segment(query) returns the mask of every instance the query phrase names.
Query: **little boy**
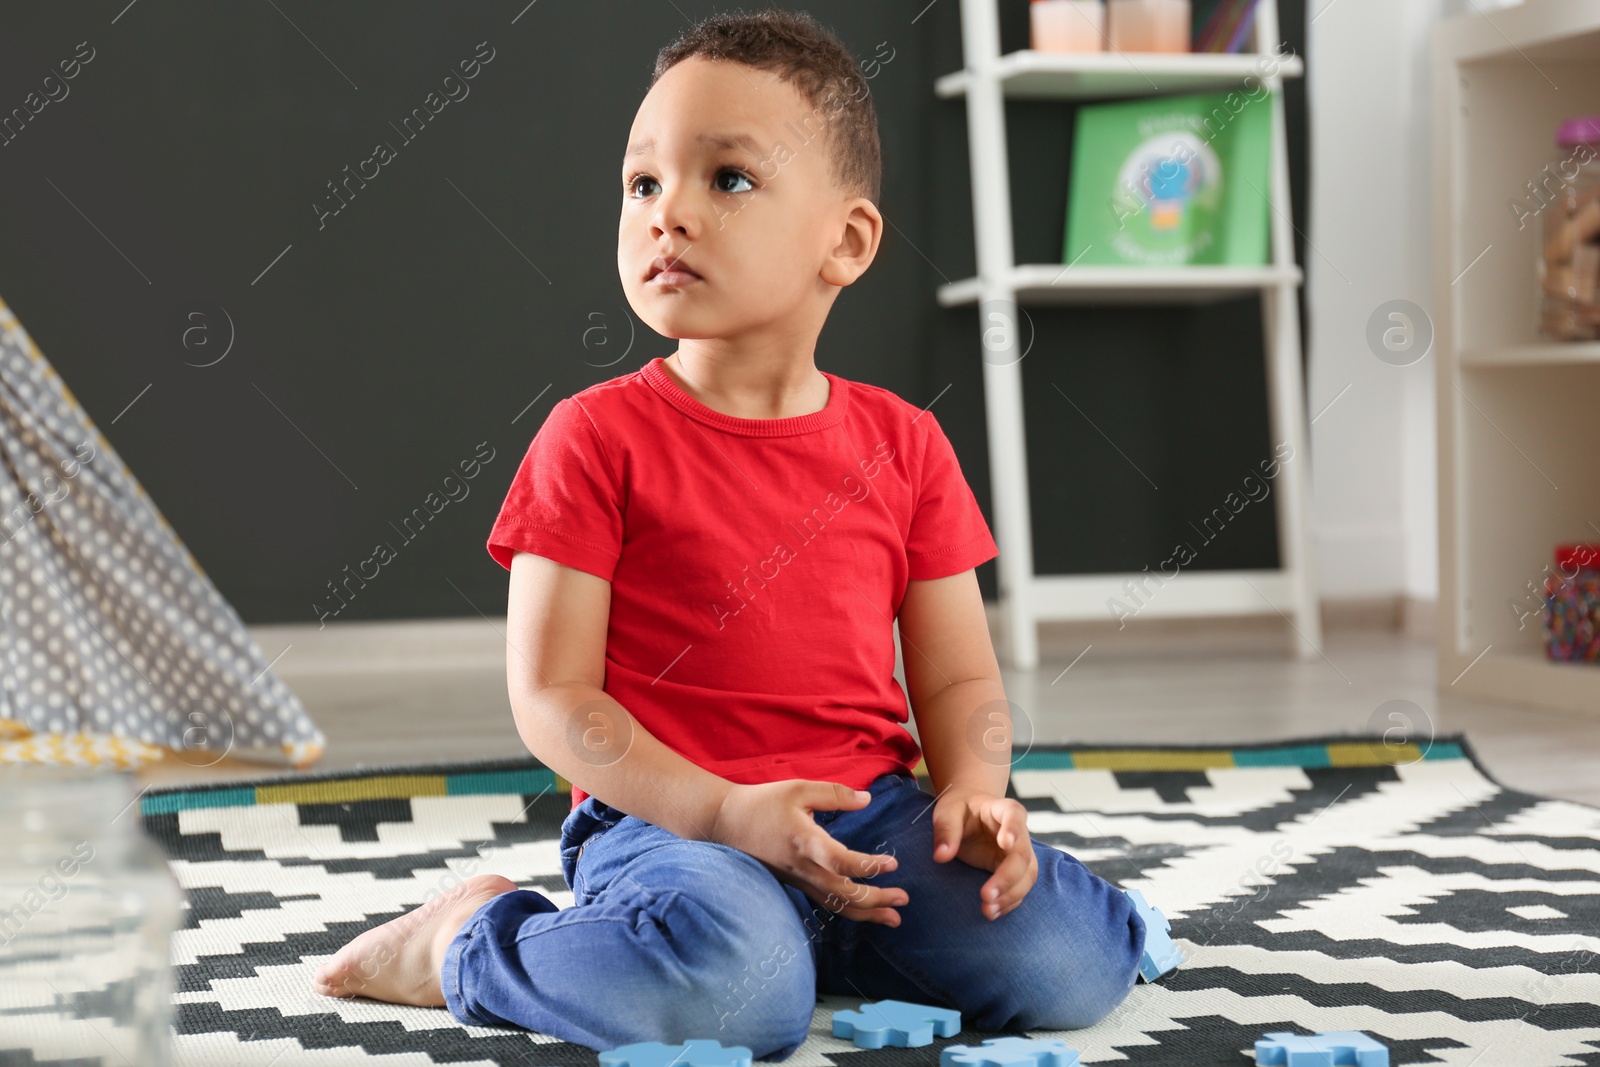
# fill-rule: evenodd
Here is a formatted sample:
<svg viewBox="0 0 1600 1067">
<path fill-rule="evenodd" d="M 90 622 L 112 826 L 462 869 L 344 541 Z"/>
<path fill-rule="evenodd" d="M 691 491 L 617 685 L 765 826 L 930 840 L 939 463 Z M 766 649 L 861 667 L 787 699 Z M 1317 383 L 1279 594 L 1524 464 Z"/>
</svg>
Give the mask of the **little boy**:
<svg viewBox="0 0 1600 1067">
<path fill-rule="evenodd" d="M 573 785 L 560 859 L 575 905 L 566 909 L 499 876 L 480 876 L 348 944 L 317 972 L 318 992 L 445 1007 L 464 1024 L 519 1026 L 602 1050 L 637 1041 L 707 1038 L 781 1060 L 806 1038 L 818 992 L 954 1007 L 977 1030 L 1060 1030 L 1092 1025 L 1124 999 L 1136 980 L 1146 927 L 1126 896 L 1066 853 L 1030 839 L 1023 805 L 1007 796 L 1011 723 L 974 570 L 998 551 L 937 419 L 886 390 L 817 370 L 813 347 L 835 297 L 869 268 L 882 237 L 879 142 L 874 108 L 853 58 L 833 34 L 803 14 L 720 15 L 693 27 L 661 52 L 624 155 L 617 265 L 631 307 L 656 332 L 681 341 L 675 353 L 558 402 L 529 447 L 489 538 L 489 553 L 510 571 L 507 680 L 518 729 L 529 750 Z M 921 748 L 906 728 L 907 696 L 894 677 L 896 619 Z M 921 755 L 937 794 L 923 793 L 912 772 Z"/>
</svg>

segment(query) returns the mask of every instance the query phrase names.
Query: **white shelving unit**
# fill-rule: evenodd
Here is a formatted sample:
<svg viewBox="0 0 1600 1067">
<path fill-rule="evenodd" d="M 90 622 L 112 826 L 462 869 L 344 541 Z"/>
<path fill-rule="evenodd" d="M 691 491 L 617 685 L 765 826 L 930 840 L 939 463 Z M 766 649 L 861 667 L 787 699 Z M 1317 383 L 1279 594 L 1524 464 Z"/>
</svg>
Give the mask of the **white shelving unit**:
<svg viewBox="0 0 1600 1067">
<path fill-rule="evenodd" d="M 1016 324 L 1016 305 L 1173 303 L 1210 301 L 1259 292 L 1262 302 L 1272 440 L 1293 445 L 1293 461 L 1283 464 L 1274 484 L 1281 569 L 1270 571 L 1184 571 L 1145 602 L 1141 616 L 1281 614 L 1292 623 L 1300 656 L 1316 656 L 1321 645 L 1320 618 L 1313 576 L 1305 478 L 1309 467 L 1297 300 L 1302 273 L 1294 258 L 1280 79 L 1303 73 L 1298 56 L 1274 57 L 1278 26 L 1276 0 L 1260 0 L 1251 54 L 1185 54 L 1000 52 L 997 0 L 961 0 L 964 69 L 937 79 L 938 96 L 966 98 L 978 276 L 941 286 L 937 297 L 944 307 L 979 303 L 987 312 L 998 308 L 1002 327 Z M 1271 222 L 1270 263 L 1262 267 L 1203 266 L 1166 269 L 1014 263 L 1004 105 L 1005 99 L 1072 99 L 1139 96 L 1241 88 L 1253 76 L 1272 90 Z M 1038 621 L 1108 619 L 1107 600 L 1126 596 L 1124 583 L 1148 578 L 1141 574 L 1038 575 L 1034 574 L 1020 362 L 1014 358 L 1016 332 L 983 321 L 984 382 L 1004 643 L 1010 663 L 1022 670 L 1038 665 Z"/>
<path fill-rule="evenodd" d="M 1600 539 L 1600 342 L 1549 342 L 1538 337 L 1534 262 L 1542 227 L 1537 220 L 1520 229 L 1509 200 L 1529 197 L 1527 184 L 1560 155 L 1553 138 L 1562 119 L 1600 111 L 1600 5 L 1591 0 L 1532 0 L 1524 6 L 1461 16 L 1436 27 L 1434 50 L 1435 321 L 1439 483 L 1440 603 L 1437 655 L 1440 690 L 1483 699 L 1600 713 L 1600 666 L 1551 662 L 1544 656 L 1537 594 L 1557 543 Z"/>
</svg>

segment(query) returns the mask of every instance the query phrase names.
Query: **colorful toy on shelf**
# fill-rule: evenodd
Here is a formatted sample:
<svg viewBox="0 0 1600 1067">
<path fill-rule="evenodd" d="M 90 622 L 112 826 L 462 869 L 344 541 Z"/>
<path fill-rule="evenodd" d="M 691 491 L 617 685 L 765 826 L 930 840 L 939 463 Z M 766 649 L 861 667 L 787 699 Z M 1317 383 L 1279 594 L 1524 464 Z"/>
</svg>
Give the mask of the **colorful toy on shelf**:
<svg viewBox="0 0 1600 1067">
<path fill-rule="evenodd" d="M 1555 553 L 1555 572 L 1547 572 L 1544 585 L 1543 624 L 1547 657 L 1552 660 L 1600 663 L 1600 544 L 1573 544 L 1559 546 Z"/>
<path fill-rule="evenodd" d="M 709 1039 L 696 1039 L 676 1044 L 667 1044 L 659 1042 L 638 1042 L 598 1053 L 600 1067 L 700 1067 L 752 1067 L 752 1052 L 748 1047 L 740 1046 L 723 1047 L 718 1041 Z"/>
<path fill-rule="evenodd" d="M 1184 956 L 1177 948 L 1169 935 L 1170 923 L 1159 909 L 1148 903 L 1139 890 L 1124 889 L 1145 922 L 1146 936 L 1144 950 L 1139 969 L 1141 981 L 1152 982 L 1175 969 L 1184 962 Z"/>
<path fill-rule="evenodd" d="M 858 1048 L 875 1049 L 888 1046 L 902 1047 L 918 1047 L 930 1044 L 935 1036 L 952 1037 L 961 1031 L 961 1016 L 957 1011 L 896 1000 L 883 1000 L 861 1004 L 859 1011 L 850 1010 L 836 1011 L 831 1019 L 833 1036 L 852 1040 Z"/>
<path fill-rule="evenodd" d="M 1600 114 L 1569 119 L 1559 127 L 1556 140 L 1558 157 L 1543 168 L 1532 187 L 1550 192 L 1548 197 L 1529 198 L 1536 206 L 1531 213 L 1516 200 L 1519 230 L 1525 225 L 1528 214 L 1542 215 L 1543 239 L 1538 245 L 1535 268 L 1540 287 L 1540 332 L 1544 337 L 1558 341 L 1589 340 L 1600 336 Z M 1539 182 L 1549 174 L 1556 180 L 1547 186 Z"/>
<path fill-rule="evenodd" d="M 1080 1052 L 1057 1039 L 1029 1039 L 1013 1036 L 987 1039 L 982 1046 L 955 1045 L 948 1046 L 941 1051 L 939 1067 L 1080 1067 Z"/>
<path fill-rule="evenodd" d="M 1389 1067 L 1389 1052 L 1386 1046 L 1360 1031 L 1331 1031 L 1308 1036 L 1284 1032 L 1269 1033 L 1255 1043 L 1255 1063 L 1260 1067 L 1340 1067 L 1347 1064 L 1356 1067 Z"/>
</svg>

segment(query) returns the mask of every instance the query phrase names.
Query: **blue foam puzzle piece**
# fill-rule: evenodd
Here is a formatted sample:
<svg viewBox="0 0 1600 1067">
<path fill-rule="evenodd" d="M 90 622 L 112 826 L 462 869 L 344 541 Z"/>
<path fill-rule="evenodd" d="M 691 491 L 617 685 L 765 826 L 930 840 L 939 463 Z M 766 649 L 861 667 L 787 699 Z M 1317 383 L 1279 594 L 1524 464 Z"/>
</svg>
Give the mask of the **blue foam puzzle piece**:
<svg viewBox="0 0 1600 1067">
<path fill-rule="evenodd" d="M 941 1051 L 939 1067 L 1080 1067 L 1080 1052 L 1057 1039 L 1028 1039 L 1017 1037 L 990 1038 L 980 1046 L 956 1045 L 948 1046 Z"/>
<path fill-rule="evenodd" d="M 955 1036 L 962 1029 L 959 1011 L 894 1000 L 863 1003 L 859 1011 L 851 1010 L 835 1011 L 832 1017 L 832 1032 L 835 1037 L 851 1039 L 858 1048 L 876 1049 L 889 1045 L 897 1047 L 920 1047 L 931 1043 L 934 1036 L 947 1037 Z"/>
<path fill-rule="evenodd" d="M 1389 1067 L 1389 1051 L 1386 1046 L 1360 1031 L 1331 1031 L 1309 1036 L 1283 1032 L 1268 1033 L 1255 1043 L 1255 1063 L 1261 1067 L 1338 1067 L 1343 1064 L 1358 1067 Z"/>
<path fill-rule="evenodd" d="M 1138 889 L 1124 889 L 1145 922 L 1146 938 L 1139 969 L 1139 979 L 1149 983 L 1174 970 L 1183 963 L 1185 958 L 1169 936 L 1170 923 L 1159 909 L 1148 903 Z"/>
<path fill-rule="evenodd" d="M 752 1051 L 744 1046 L 723 1047 L 719 1041 L 708 1039 L 696 1039 L 676 1044 L 667 1044 L 659 1042 L 638 1042 L 598 1053 L 601 1067 L 752 1067 Z"/>
</svg>

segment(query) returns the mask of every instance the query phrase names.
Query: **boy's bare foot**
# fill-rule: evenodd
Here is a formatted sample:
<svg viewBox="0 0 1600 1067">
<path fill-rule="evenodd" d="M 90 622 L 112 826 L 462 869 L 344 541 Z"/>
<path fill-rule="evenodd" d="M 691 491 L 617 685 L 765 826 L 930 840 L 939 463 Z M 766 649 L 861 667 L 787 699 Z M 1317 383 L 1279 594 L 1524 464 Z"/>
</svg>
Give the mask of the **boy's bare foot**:
<svg viewBox="0 0 1600 1067">
<path fill-rule="evenodd" d="M 445 1004 L 440 979 L 440 969 L 446 948 L 468 918 L 489 899 L 518 888 L 509 879 L 496 875 L 480 875 L 467 880 L 412 911 L 355 937 L 319 968 L 312 982 L 313 990 L 326 996 L 343 997 L 364 996 L 388 1002 L 436 1008 Z"/>
</svg>

